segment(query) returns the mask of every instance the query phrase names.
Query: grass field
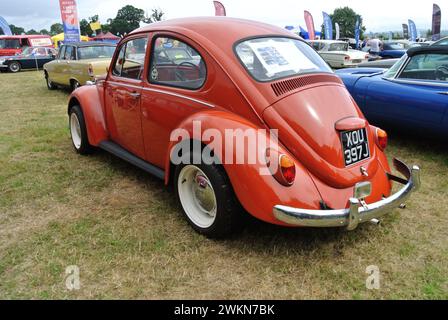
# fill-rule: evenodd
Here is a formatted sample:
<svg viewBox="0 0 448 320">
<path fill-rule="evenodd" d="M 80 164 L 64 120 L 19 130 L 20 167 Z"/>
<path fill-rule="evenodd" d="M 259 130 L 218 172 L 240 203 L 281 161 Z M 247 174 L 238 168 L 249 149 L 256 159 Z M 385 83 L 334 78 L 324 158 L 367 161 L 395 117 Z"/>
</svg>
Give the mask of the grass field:
<svg viewBox="0 0 448 320">
<path fill-rule="evenodd" d="M 71 146 L 66 113 L 67 91 L 47 91 L 41 72 L 24 72 L 19 74 L 0 74 L 0 298 L 19 299 L 143 298 L 148 299 L 317 299 L 448 299 L 448 289 L 448 151 L 446 143 L 395 135 L 391 136 L 388 154 L 422 166 L 422 188 L 408 203 L 407 209 L 393 212 L 380 227 L 368 224 L 351 233 L 341 230 L 287 229 L 251 222 L 242 234 L 225 241 L 211 241 L 193 232 L 174 203 L 175 196 L 161 182 L 115 157 L 102 152 L 86 157 L 75 155 Z M 81 290 L 68 291 L 65 284 L 66 266 L 79 265 Z M 366 289 L 366 267 L 377 265 L 381 273 L 380 290 Z"/>
</svg>

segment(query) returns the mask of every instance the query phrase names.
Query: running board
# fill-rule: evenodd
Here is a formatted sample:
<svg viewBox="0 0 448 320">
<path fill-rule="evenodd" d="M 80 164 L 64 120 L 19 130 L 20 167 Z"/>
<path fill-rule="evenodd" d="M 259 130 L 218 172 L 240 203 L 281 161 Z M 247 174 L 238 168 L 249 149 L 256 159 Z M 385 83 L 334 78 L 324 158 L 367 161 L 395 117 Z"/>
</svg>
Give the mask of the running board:
<svg viewBox="0 0 448 320">
<path fill-rule="evenodd" d="M 162 180 L 166 179 L 165 178 L 165 172 L 161 169 L 157 167 L 152 165 L 138 157 L 134 155 L 117 144 L 113 142 L 109 141 L 104 141 L 99 144 L 100 148 L 122 159 L 149 173 Z"/>
</svg>

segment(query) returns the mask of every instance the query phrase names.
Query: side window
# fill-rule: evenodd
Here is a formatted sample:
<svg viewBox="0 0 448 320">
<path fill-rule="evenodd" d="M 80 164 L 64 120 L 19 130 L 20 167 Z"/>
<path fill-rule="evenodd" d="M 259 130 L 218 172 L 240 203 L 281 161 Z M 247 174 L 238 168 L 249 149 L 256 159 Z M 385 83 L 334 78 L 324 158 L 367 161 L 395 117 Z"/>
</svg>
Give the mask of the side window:
<svg viewBox="0 0 448 320">
<path fill-rule="evenodd" d="M 448 55 L 444 54 L 422 54 L 413 56 L 408 64 L 398 78 L 403 79 L 429 80 L 436 81 L 448 81 Z"/>
<path fill-rule="evenodd" d="M 201 88 L 205 82 L 207 72 L 205 62 L 198 52 L 193 48 L 187 44 L 176 39 L 165 37 L 158 37 L 154 42 L 151 57 L 151 66 L 149 72 L 149 79 L 150 83 L 176 87 L 195 90 Z"/>
<path fill-rule="evenodd" d="M 65 60 L 65 56 L 66 46 L 62 46 L 61 50 L 60 48 L 58 59 L 61 60 Z"/>
<path fill-rule="evenodd" d="M 144 65 L 146 53 L 147 43 L 148 41 L 146 37 L 144 38 L 135 39 L 129 41 L 122 46 L 119 53 L 113 69 L 113 75 L 132 79 L 140 80 L 144 69 Z"/>
<path fill-rule="evenodd" d="M 66 47 L 65 56 L 65 60 L 75 60 L 75 51 L 73 46 L 68 46 Z"/>
</svg>

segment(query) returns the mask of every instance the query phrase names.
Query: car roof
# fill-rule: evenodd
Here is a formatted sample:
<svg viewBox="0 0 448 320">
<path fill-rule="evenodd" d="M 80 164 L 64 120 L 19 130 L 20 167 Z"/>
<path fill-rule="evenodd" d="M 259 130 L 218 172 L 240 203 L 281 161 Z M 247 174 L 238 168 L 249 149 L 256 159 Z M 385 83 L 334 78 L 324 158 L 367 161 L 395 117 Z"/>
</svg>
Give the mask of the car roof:
<svg viewBox="0 0 448 320">
<path fill-rule="evenodd" d="M 146 32 L 168 31 L 181 34 L 205 46 L 207 50 L 218 47 L 225 50 L 233 45 L 237 41 L 247 38 L 270 35 L 280 36 L 301 39 L 299 36 L 283 28 L 260 22 L 250 20 L 226 17 L 216 17 L 200 17 L 173 19 L 154 23 L 147 26 L 134 30 L 130 35 Z"/>
<path fill-rule="evenodd" d="M 448 54 L 448 46 L 440 45 L 434 45 L 430 46 L 424 46 L 414 47 L 410 48 L 407 52 L 407 55 L 411 57 L 420 54 L 429 54 L 433 53 L 444 54 Z"/>
<path fill-rule="evenodd" d="M 70 45 L 78 47 L 84 47 L 101 46 L 105 46 L 116 47 L 116 44 L 112 43 L 102 42 L 94 41 L 91 41 L 87 42 L 79 42 L 67 43 L 63 45 Z"/>
<path fill-rule="evenodd" d="M 4 38 L 12 39 L 16 39 L 33 38 L 50 38 L 50 36 L 48 35 L 14 35 L 10 36 L 6 35 L 0 35 L 0 39 L 6 39 Z"/>
</svg>

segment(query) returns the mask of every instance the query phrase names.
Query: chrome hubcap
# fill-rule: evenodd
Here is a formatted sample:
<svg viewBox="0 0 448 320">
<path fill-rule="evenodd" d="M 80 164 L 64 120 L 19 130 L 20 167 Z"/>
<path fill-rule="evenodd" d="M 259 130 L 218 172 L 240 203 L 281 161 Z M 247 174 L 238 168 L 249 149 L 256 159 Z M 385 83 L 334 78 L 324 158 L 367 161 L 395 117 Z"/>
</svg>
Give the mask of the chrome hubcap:
<svg viewBox="0 0 448 320">
<path fill-rule="evenodd" d="M 178 192 L 181 203 L 187 215 L 194 224 L 202 228 L 208 228 L 214 223 L 217 211 L 217 202 L 215 193 L 210 181 L 203 171 L 194 165 L 188 165 L 183 168 L 180 173 L 178 183 Z"/>
<path fill-rule="evenodd" d="M 11 64 L 10 67 L 11 71 L 16 72 L 19 70 L 19 66 L 15 63 Z"/>
<path fill-rule="evenodd" d="M 81 145 L 81 130 L 79 121 L 77 115 L 74 113 L 72 113 L 70 117 L 70 129 L 72 140 L 73 143 L 76 149 L 80 149 Z"/>
</svg>

